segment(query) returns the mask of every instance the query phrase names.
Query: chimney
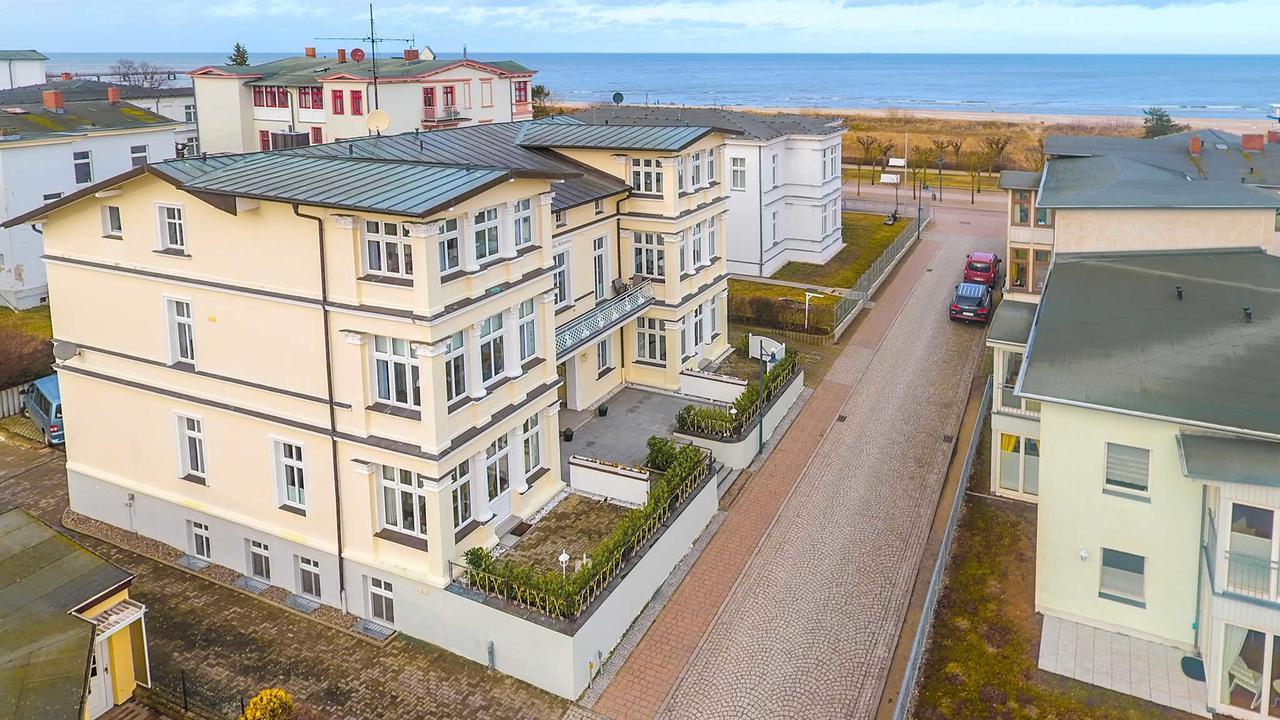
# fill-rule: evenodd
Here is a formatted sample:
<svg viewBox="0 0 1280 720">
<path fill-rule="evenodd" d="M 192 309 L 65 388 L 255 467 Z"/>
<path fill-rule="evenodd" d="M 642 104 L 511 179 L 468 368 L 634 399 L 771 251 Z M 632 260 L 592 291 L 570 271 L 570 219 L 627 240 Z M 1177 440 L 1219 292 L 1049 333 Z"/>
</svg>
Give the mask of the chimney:
<svg viewBox="0 0 1280 720">
<path fill-rule="evenodd" d="M 1192 135 L 1189 140 L 1189 150 L 1192 157 L 1199 157 L 1202 146 L 1202 139 L 1197 135 Z"/>
<path fill-rule="evenodd" d="M 44 109 L 55 114 L 62 114 L 64 111 L 64 95 L 62 91 L 56 90 L 47 90 L 42 92 L 43 105 Z"/>
<path fill-rule="evenodd" d="M 1247 152 L 1262 152 L 1264 149 L 1264 136 L 1261 134 L 1243 134 L 1241 137 L 1241 150 Z"/>
<path fill-rule="evenodd" d="M 415 61 L 419 59 L 420 55 L 418 49 L 404 49 L 404 61 Z"/>
<path fill-rule="evenodd" d="M 73 76 L 71 72 L 62 72 L 60 78 L 61 80 L 66 81 L 72 80 Z"/>
<path fill-rule="evenodd" d="M 305 57 L 312 58 L 316 58 L 316 49 L 313 47 L 304 47 L 304 53 Z"/>
<path fill-rule="evenodd" d="M 112 86 L 107 88 L 107 99 L 110 104 L 119 104 L 121 101 L 121 88 Z"/>
<path fill-rule="evenodd" d="M 337 51 L 337 63 L 347 63 L 346 53 L 346 49 L 339 48 Z"/>
<path fill-rule="evenodd" d="M 1270 144 L 1275 144 L 1280 143 L 1280 130 L 1272 130 L 1268 132 L 1266 141 Z"/>
</svg>

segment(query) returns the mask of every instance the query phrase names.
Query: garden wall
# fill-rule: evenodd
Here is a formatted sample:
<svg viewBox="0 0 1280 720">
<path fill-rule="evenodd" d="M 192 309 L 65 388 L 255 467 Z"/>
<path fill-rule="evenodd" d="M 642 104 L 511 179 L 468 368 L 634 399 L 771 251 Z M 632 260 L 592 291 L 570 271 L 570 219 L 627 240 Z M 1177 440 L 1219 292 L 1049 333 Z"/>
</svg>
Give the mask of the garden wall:
<svg viewBox="0 0 1280 720">
<path fill-rule="evenodd" d="M 682 394 L 724 403 L 732 403 L 746 388 L 749 382 L 740 378 L 690 369 L 684 369 L 679 376 L 679 389 Z"/>
<path fill-rule="evenodd" d="M 621 501 L 633 505 L 643 505 L 648 498 L 649 484 L 649 472 L 645 469 L 611 463 L 579 455 L 573 455 L 568 458 L 570 485 L 575 490 Z"/>
<path fill-rule="evenodd" d="M 730 468 L 739 469 L 747 467 L 755 457 L 760 445 L 759 422 L 750 424 L 750 429 L 739 439 L 713 439 L 697 435 L 674 432 L 674 437 L 678 440 L 691 443 L 710 450 L 717 461 Z M 764 437 L 766 442 L 770 439 L 783 419 L 804 390 L 804 372 L 800 369 L 791 379 L 786 389 L 776 396 L 764 414 Z"/>
</svg>

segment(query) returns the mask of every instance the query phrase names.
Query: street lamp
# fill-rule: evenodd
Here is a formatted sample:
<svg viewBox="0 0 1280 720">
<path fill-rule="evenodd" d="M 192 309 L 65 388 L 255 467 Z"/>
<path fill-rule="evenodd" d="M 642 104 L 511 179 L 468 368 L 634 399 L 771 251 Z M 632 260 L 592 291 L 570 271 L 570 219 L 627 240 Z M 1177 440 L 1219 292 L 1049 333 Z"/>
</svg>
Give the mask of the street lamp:
<svg viewBox="0 0 1280 720">
<path fill-rule="evenodd" d="M 806 330 L 808 329 L 810 302 L 811 299 L 826 296 L 822 293 L 818 293 L 807 291 L 805 291 L 805 319 L 804 326 Z"/>
<path fill-rule="evenodd" d="M 943 185 L 942 168 L 944 159 L 942 154 L 940 153 L 937 160 L 938 172 L 938 201 L 941 202 L 942 200 Z"/>
<path fill-rule="evenodd" d="M 567 551 L 561 551 L 563 552 L 559 555 L 558 560 L 561 566 L 562 570 L 562 577 L 567 575 L 567 565 L 569 561 L 570 557 Z"/>
<path fill-rule="evenodd" d="M 758 401 L 758 412 L 760 429 L 757 456 L 763 452 L 764 444 L 764 434 L 765 386 L 765 379 L 767 368 L 772 364 L 777 362 L 776 353 L 776 349 L 769 352 L 767 358 L 763 353 L 763 348 L 762 346 L 760 385 Z"/>
</svg>

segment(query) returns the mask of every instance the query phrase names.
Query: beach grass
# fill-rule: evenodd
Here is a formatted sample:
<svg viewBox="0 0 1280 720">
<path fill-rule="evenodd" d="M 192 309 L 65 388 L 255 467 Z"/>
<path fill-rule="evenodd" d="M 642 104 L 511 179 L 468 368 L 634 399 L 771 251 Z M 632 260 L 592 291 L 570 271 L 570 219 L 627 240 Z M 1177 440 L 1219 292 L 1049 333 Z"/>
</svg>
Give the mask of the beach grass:
<svg viewBox="0 0 1280 720">
<path fill-rule="evenodd" d="M 801 262 L 789 262 L 773 274 L 772 278 L 821 287 L 851 288 L 863 274 L 909 223 L 912 218 L 902 215 L 895 225 L 884 225 L 883 215 L 866 213 L 844 212 L 842 233 L 845 246 L 827 262 L 821 265 Z"/>
</svg>

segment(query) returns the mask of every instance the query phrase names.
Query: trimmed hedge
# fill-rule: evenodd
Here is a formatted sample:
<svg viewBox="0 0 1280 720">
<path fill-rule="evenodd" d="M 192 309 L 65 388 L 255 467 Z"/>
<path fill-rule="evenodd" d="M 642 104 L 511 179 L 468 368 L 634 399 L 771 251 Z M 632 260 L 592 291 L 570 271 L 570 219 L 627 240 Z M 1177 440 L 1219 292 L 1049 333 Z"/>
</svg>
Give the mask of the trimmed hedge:
<svg viewBox="0 0 1280 720">
<path fill-rule="evenodd" d="M 785 356 L 767 372 L 764 379 L 765 394 L 762 400 L 759 380 L 750 383 L 732 403 L 737 415 L 720 408 L 689 404 L 680 410 L 676 417 L 677 431 L 723 438 L 736 437 L 742 434 L 764 406 L 778 394 L 797 370 L 798 354 L 793 350 L 788 350 Z"/>
</svg>

